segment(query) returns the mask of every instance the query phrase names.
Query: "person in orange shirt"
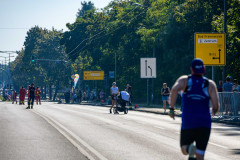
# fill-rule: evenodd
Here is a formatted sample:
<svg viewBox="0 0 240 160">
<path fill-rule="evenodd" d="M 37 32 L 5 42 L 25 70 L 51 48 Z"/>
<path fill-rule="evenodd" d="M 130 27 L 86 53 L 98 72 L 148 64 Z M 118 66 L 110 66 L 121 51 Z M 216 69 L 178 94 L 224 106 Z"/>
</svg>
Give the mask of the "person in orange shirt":
<svg viewBox="0 0 240 160">
<path fill-rule="evenodd" d="M 19 92 L 19 95 L 20 103 L 18 104 L 22 105 L 23 104 L 24 106 L 25 97 L 27 92 L 25 88 L 22 86 Z"/>
<path fill-rule="evenodd" d="M 41 91 L 39 87 L 37 87 L 35 91 L 36 101 L 37 106 L 39 101 L 39 105 L 41 105 L 41 98 L 40 100 L 41 96 Z"/>
</svg>

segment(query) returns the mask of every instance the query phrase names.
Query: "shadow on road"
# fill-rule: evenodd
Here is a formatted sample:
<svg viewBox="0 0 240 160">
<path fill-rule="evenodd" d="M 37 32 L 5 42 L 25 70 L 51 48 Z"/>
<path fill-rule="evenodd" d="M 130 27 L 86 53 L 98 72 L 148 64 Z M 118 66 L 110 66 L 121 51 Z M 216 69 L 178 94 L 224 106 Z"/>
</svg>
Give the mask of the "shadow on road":
<svg viewBox="0 0 240 160">
<path fill-rule="evenodd" d="M 232 153 L 235 154 L 240 154 L 240 149 L 232 149 Z"/>
</svg>

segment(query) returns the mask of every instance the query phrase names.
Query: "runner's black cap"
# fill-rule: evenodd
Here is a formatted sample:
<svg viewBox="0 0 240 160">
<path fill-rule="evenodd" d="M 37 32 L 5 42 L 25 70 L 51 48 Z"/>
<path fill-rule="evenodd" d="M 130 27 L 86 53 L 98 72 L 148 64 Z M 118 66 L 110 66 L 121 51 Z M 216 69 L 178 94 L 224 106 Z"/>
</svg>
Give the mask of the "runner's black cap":
<svg viewBox="0 0 240 160">
<path fill-rule="evenodd" d="M 205 73 L 205 69 L 204 64 L 202 60 L 203 59 L 197 58 L 192 61 L 192 66 L 191 64 L 192 69 L 195 74 L 204 74 Z"/>
</svg>

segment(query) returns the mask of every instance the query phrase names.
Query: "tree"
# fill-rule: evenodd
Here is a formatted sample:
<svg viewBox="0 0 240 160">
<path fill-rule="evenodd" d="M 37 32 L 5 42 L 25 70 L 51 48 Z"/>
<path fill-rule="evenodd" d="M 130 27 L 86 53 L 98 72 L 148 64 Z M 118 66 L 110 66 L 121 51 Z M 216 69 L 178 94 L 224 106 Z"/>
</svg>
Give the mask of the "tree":
<svg viewBox="0 0 240 160">
<path fill-rule="evenodd" d="M 89 2 L 83 1 L 85 2 L 81 2 L 81 6 L 82 6 L 80 10 L 79 8 L 76 17 L 77 15 L 77 18 L 83 17 L 87 12 L 88 11 L 95 9 L 94 2 L 93 4 L 90 0 Z"/>
<path fill-rule="evenodd" d="M 17 88 L 23 85 L 23 86 L 27 87 L 30 83 L 34 82 L 35 86 L 52 86 L 52 85 L 56 86 L 55 95 L 56 95 L 58 89 L 66 87 L 70 84 L 71 70 L 71 65 L 68 63 L 61 63 L 67 60 L 67 56 L 65 53 L 63 47 L 59 43 L 62 33 L 63 32 L 58 31 L 53 28 L 52 30 L 43 29 L 37 26 L 35 26 L 28 31 L 26 39 L 24 43 L 25 47 L 18 55 L 16 59 L 11 66 L 11 69 L 15 86 Z M 31 56 L 34 55 L 36 59 L 34 63 L 31 60 Z"/>
</svg>

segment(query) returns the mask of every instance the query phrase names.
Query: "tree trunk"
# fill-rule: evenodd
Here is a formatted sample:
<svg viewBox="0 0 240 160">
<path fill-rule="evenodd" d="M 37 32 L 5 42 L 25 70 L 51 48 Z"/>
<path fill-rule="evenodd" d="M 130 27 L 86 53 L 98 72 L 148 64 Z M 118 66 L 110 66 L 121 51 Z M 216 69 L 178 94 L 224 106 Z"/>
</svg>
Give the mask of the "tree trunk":
<svg viewBox="0 0 240 160">
<path fill-rule="evenodd" d="M 52 98 L 52 87 L 53 86 L 49 85 L 49 99 L 51 102 Z"/>
<path fill-rule="evenodd" d="M 54 102 L 56 99 L 57 94 L 59 86 L 59 84 L 58 82 L 55 88 L 55 93 L 53 99 Z"/>
<path fill-rule="evenodd" d="M 45 92 L 44 95 L 45 101 L 47 97 L 47 95 L 46 97 L 47 93 L 47 86 L 45 84 L 44 91 Z"/>
</svg>

